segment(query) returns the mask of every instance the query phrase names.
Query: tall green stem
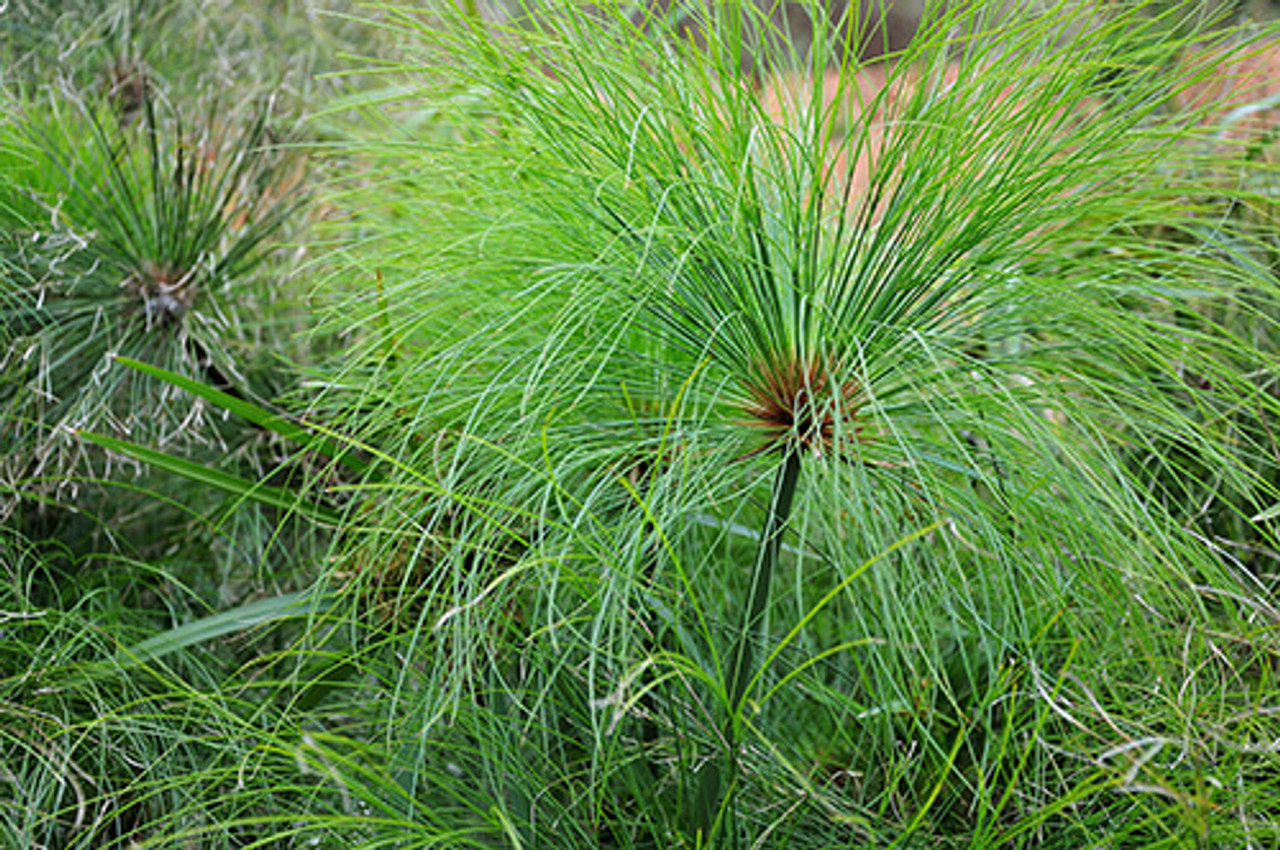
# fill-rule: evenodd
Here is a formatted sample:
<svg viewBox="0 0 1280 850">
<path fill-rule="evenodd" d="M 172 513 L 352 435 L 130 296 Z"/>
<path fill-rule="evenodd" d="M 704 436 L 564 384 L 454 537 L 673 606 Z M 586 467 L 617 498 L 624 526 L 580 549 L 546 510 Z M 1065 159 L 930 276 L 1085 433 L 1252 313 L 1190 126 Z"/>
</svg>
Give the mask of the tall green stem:
<svg viewBox="0 0 1280 850">
<path fill-rule="evenodd" d="M 738 717 L 748 686 L 754 675 L 755 644 L 759 643 L 773 574 L 778 561 L 782 538 L 790 515 L 800 472 L 802 447 L 792 444 L 787 449 L 775 481 L 751 579 L 748 603 L 735 643 L 729 655 L 727 716 L 723 735 L 728 746 L 722 774 L 713 761 L 704 766 L 698 800 L 698 828 L 705 841 L 713 834 L 716 815 L 722 808 L 729 819 L 720 834 L 728 833 L 728 846 L 735 846 L 731 806 L 725 804 L 724 794 L 731 795 L 736 785 L 739 739 Z"/>
<path fill-rule="evenodd" d="M 772 577 L 777 563 L 783 534 L 790 515 L 799 477 L 801 461 L 801 447 L 788 447 L 775 481 L 765 525 L 760 541 L 749 590 L 749 601 L 734 648 L 730 655 L 728 686 L 730 725 L 740 709 L 747 687 L 753 676 L 754 650 L 764 618 Z"/>
</svg>

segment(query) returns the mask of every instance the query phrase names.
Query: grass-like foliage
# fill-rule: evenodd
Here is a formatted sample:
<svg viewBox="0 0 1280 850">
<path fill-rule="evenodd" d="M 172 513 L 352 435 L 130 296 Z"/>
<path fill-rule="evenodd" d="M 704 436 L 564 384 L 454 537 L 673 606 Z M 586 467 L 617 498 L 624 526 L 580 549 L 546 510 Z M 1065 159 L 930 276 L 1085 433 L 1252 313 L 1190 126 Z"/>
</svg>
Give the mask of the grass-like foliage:
<svg viewBox="0 0 1280 850">
<path fill-rule="evenodd" d="M 50 95 L 15 111 L 2 132 L 5 169 L 0 212 L 6 222 L 5 261 L 13 270 L 0 285 L 0 314 L 3 318 L 0 445 L 4 450 L 7 481 L 46 479 L 76 472 L 78 450 L 67 429 L 88 427 L 167 442 L 189 434 L 207 441 L 213 436 L 202 422 L 201 406 L 155 386 L 140 387 L 127 371 L 112 366 L 111 354 L 134 356 L 199 377 L 225 389 L 247 385 L 240 364 L 257 356 L 254 348 L 281 335 L 266 321 L 282 300 L 280 288 L 256 273 L 299 199 L 297 158 L 275 148 L 268 103 L 228 110 L 214 104 L 192 125 L 146 96 L 134 120 L 117 118 L 107 103 Z"/>
<path fill-rule="evenodd" d="M 669 16 L 618 6 L 546 3 L 502 26 L 447 6 L 420 14 L 386 10 L 411 38 L 423 101 L 458 130 L 387 150 L 388 186 L 410 186 L 360 264 L 373 292 L 342 314 L 363 310 L 364 346 L 334 385 L 362 387 L 332 401 L 385 455 L 369 543 L 349 553 L 350 571 L 399 594 L 393 609 L 434 685 L 414 697 L 402 674 L 394 693 L 419 733 L 476 749 L 457 769 L 488 784 L 506 829 L 533 845 L 879 844 L 950 834 L 981 847 L 1009 841 L 1078 846 L 1121 832 L 1139 844 L 1261 829 L 1273 804 L 1230 818 L 1208 792 L 1210 727 L 1247 706 L 1256 675 L 1209 659 L 1221 634 L 1253 654 L 1251 603 L 1264 582 L 1170 510 L 1150 482 L 1212 467 L 1217 487 L 1269 501 L 1275 492 L 1256 462 L 1274 449 L 1230 440 L 1205 408 L 1274 410 L 1275 400 L 1244 375 L 1263 355 L 1213 318 L 1225 303 L 1262 321 L 1275 309 L 1273 280 L 1240 258 L 1214 203 L 1243 184 L 1228 149 L 1212 148 L 1199 116 L 1168 107 L 1198 73 L 1173 71 L 1187 47 L 1180 11 L 1063 6 L 999 18 L 981 9 L 933 10 L 912 50 L 887 68 L 884 88 L 861 87 L 856 11 L 834 21 L 812 6 L 813 50 L 798 56 L 780 20 L 740 2 Z M 1195 683 L 1202 675 L 1236 677 L 1240 703 Z M 1189 724 L 1199 725 L 1195 755 L 1167 750 Z M 1169 321 L 1168 304 L 1195 316 L 1194 337 Z M 1190 703 L 1161 707 L 1171 674 Z M 1104 703 L 1089 695 L 1120 680 L 1128 696 Z M 1239 752 L 1229 759 L 1236 780 L 1260 764 Z M 1177 644 L 1204 661 L 1175 661 Z"/>
<path fill-rule="evenodd" d="M 332 193 L 323 327 L 346 342 L 335 361 L 307 366 L 313 403 L 295 416 L 236 390 L 236 350 L 271 287 L 246 291 L 291 206 L 261 119 L 191 136 L 151 105 L 135 116 L 80 106 L 6 125 L 0 163 L 5 370 L 0 383 L 11 482 L 53 471 L 61 425 L 79 430 L 78 446 L 147 464 L 155 490 L 198 511 L 211 491 L 223 500 L 200 521 L 235 544 L 249 506 L 320 534 L 265 534 L 295 559 L 288 581 L 260 569 L 262 592 L 218 608 L 165 557 L 93 558 L 2 527 L 0 730 L 0 826 L 14 839 L 62 846 L 605 847 L 1096 847 L 1268 846 L 1280 838 L 1275 679 L 1277 447 L 1272 435 L 1277 298 L 1269 135 L 1203 96 L 1224 58 L 1260 47 L 1238 32 L 1206 63 L 1200 9 L 1169 4 L 930 5 L 911 48 L 871 68 L 857 56 L 875 12 L 806 2 L 778 11 L 740 0 L 657 9 L 550 0 L 495 12 L 473 3 L 374 7 L 385 55 L 354 122 L 323 120 L 365 140 L 333 157 L 353 174 Z M 169 438 L 189 430 L 194 410 L 253 423 L 289 462 L 262 480 Z M 102 582 L 82 564 L 108 564 L 131 582 Z"/>
</svg>

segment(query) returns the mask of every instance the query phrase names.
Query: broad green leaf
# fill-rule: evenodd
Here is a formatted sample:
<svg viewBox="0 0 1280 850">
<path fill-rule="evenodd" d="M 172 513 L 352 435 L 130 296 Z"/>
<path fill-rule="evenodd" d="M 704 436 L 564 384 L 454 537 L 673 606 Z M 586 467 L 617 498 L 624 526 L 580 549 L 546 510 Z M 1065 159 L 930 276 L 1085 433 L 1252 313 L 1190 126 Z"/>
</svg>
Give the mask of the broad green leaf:
<svg viewBox="0 0 1280 850">
<path fill-rule="evenodd" d="M 104 435 L 86 431 L 75 431 L 77 436 L 106 449 L 130 456 L 153 466 L 245 499 L 299 514 L 323 524 L 336 525 L 339 520 L 338 513 L 289 489 L 250 481 L 228 472 L 172 456 L 159 451 Z"/>
<path fill-rule="evenodd" d="M 254 627 L 291 618 L 311 616 L 332 601 L 332 596 L 317 595 L 312 591 L 301 591 L 260 600 L 187 623 L 156 635 L 130 647 L 121 649 L 116 659 L 123 664 L 131 665 L 148 663 L 171 653 Z"/>
<path fill-rule="evenodd" d="M 115 362 L 163 381 L 205 400 L 263 428 L 337 461 L 357 472 L 367 472 L 367 464 L 363 463 L 330 439 L 322 438 L 297 423 L 254 403 L 208 386 L 183 375 L 124 356 L 114 356 Z"/>
</svg>

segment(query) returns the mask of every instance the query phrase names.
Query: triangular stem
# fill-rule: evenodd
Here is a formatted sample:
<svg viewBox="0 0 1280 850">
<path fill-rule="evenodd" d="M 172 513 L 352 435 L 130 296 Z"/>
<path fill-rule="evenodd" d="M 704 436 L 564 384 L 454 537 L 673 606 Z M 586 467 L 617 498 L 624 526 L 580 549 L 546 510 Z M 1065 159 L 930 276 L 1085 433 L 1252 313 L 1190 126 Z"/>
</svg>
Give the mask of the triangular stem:
<svg viewBox="0 0 1280 850">
<path fill-rule="evenodd" d="M 735 646 L 729 657 L 728 706 L 731 719 L 737 715 L 749 683 L 753 676 L 754 652 L 767 605 L 772 576 L 776 567 L 782 539 L 790 514 L 799 478 L 801 459 L 801 447 L 793 446 L 788 448 L 775 480 L 764 530 L 761 535 L 749 591 L 749 603 L 743 618 Z"/>
<path fill-rule="evenodd" d="M 737 721 L 749 684 L 755 676 L 755 645 L 759 643 L 773 575 L 799 480 L 802 446 L 788 444 L 782 464 L 777 473 L 751 578 L 748 602 L 735 643 L 729 655 L 727 688 L 728 700 L 724 734 L 728 749 L 724 772 L 713 770 L 704 775 L 699 804 L 702 817 L 701 830 L 704 837 L 713 834 L 712 826 L 718 810 L 723 809 L 726 819 L 721 828 L 729 832 L 727 846 L 734 845 L 732 807 L 725 805 L 724 794 L 732 794 L 738 779 L 739 725 Z"/>
</svg>

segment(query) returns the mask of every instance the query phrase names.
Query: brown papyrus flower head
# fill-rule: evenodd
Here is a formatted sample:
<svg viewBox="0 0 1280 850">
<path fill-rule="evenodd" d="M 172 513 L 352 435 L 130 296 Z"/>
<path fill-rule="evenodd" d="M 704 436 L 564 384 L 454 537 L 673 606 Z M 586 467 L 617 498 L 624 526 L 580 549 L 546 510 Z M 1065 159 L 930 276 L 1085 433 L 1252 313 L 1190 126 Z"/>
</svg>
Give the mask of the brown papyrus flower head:
<svg viewBox="0 0 1280 850">
<path fill-rule="evenodd" d="M 841 377 L 838 364 L 832 359 L 820 356 L 802 357 L 791 356 L 757 363 L 753 380 L 744 382 L 748 398 L 742 406 L 748 417 L 744 424 L 762 430 L 766 439 L 765 444 L 750 454 L 780 451 L 791 445 L 817 455 L 839 456 L 862 437 L 863 423 L 860 417 L 865 400 L 862 386 L 858 381 Z"/>
</svg>

